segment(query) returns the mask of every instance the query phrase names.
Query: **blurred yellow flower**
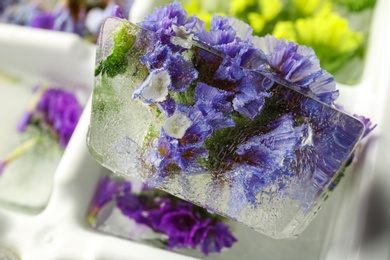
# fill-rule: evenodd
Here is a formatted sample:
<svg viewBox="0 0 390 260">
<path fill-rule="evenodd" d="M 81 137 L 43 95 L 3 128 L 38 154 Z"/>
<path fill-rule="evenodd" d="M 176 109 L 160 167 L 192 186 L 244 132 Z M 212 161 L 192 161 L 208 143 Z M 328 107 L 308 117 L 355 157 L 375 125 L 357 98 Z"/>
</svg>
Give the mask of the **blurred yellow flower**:
<svg viewBox="0 0 390 260">
<path fill-rule="evenodd" d="M 263 29 L 266 23 L 266 20 L 264 16 L 258 13 L 252 12 L 250 13 L 248 13 L 247 18 L 248 18 L 249 24 L 253 29 L 255 33 L 260 33 Z"/>
<path fill-rule="evenodd" d="M 274 19 L 280 12 L 283 6 L 281 1 L 279 0 L 258 0 L 261 9 L 261 13 L 265 19 L 266 21 L 270 21 Z"/>
<path fill-rule="evenodd" d="M 336 51 L 341 54 L 353 51 L 362 43 L 363 38 L 362 34 L 354 31 L 350 29 L 348 21 L 337 14 L 332 12 L 321 12 L 317 15 L 312 17 L 298 19 L 295 23 L 295 28 L 297 35 L 298 43 L 321 48 L 325 47 L 326 49 Z"/>
<path fill-rule="evenodd" d="M 245 11 L 247 7 L 251 6 L 255 4 L 255 0 L 231 0 L 230 3 L 230 7 L 229 14 L 232 15 L 236 15 Z"/>
<path fill-rule="evenodd" d="M 195 15 L 200 19 L 205 22 L 205 26 L 207 31 L 211 30 L 210 29 L 210 22 L 214 13 L 215 12 L 209 12 L 205 10 L 204 9 L 199 0 L 191 0 L 183 4 L 183 6 L 187 11 L 189 15 Z M 223 12 L 216 12 L 217 15 L 221 16 L 225 16 L 226 14 Z"/>
<path fill-rule="evenodd" d="M 277 22 L 275 26 L 272 34 L 277 38 L 279 39 L 283 39 L 282 38 L 288 41 L 292 41 L 297 42 L 296 33 L 295 34 L 294 23 L 291 21 L 279 21 L 281 22 Z"/>
<path fill-rule="evenodd" d="M 313 13 L 319 6 L 321 2 L 324 2 L 321 0 L 293 0 L 293 3 L 298 12 L 306 16 L 309 15 L 313 14 Z"/>
</svg>

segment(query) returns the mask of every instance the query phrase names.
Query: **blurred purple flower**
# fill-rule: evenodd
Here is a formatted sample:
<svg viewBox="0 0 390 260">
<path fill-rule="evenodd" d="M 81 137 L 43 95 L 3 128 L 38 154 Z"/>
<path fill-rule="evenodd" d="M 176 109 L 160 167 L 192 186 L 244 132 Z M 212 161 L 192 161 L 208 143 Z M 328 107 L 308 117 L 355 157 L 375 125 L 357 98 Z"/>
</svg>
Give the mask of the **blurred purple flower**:
<svg viewBox="0 0 390 260">
<path fill-rule="evenodd" d="M 122 12 L 120 7 L 117 5 L 115 5 L 112 10 L 111 12 L 111 16 L 123 19 L 125 18 Z"/>
<path fill-rule="evenodd" d="M 158 230 L 168 235 L 170 240 L 168 240 L 170 248 L 177 247 L 185 247 L 189 246 L 188 243 L 191 232 L 194 227 L 199 224 L 199 220 L 190 209 L 177 208 L 174 212 L 169 212 L 163 215 L 160 225 L 158 228 Z"/>
<path fill-rule="evenodd" d="M 229 229 L 226 225 L 219 221 L 213 225 L 210 219 L 208 219 L 201 224 L 196 226 L 191 232 L 190 239 L 191 237 L 190 243 L 193 248 L 199 244 L 201 250 L 205 255 L 209 255 L 210 253 L 219 252 L 224 248 L 229 248 L 238 240 L 230 233 Z"/>
<path fill-rule="evenodd" d="M 73 94 L 70 93 L 61 89 L 51 88 L 45 91 L 38 105 L 38 110 L 44 114 L 44 119 L 46 123 L 52 126 L 57 133 L 61 144 L 64 147 L 66 147 L 75 128 L 81 114 L 82 108 Z"/>
<path fill-rule="evenodd" d="M 30 27 L 34 28 L 38 28 L 51 30 L 54 29 L 55 17 L 53 13 L 49 12 L 43 12 L 38 14 L 32 18 L 29 24 Z"/>
</svg>

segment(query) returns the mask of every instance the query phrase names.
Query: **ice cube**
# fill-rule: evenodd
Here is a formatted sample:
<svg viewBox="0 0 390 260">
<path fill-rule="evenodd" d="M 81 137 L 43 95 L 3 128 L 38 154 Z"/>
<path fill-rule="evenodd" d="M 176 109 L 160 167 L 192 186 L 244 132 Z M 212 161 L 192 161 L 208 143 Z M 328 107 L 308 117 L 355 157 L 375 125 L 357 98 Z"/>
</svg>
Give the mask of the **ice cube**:
<svg viewBox="0 0 390 260">
<path fill-rule="evenodd" d="M 187 39 L 192 44 L 182 44 L 174 37 L 155 33 L 141 28 L 125 20 L 112 18 L 107 20 L 102 28 L 98 47 L 92 110 L 88 141 L 88 146 L 94 158 L 112 171 L 126 175 L 131 173 L 149 185 L 163 190 L 215 212 L 245 224 L 273 238 L 289 238 L 298 236 L 309 223 L 329 192 L 333 180 L 338 177 L 353 153 L 364 132 L 364 125 L 357 119 L 339 111 L 331 105 L 324 103 L 309 93 L 304 93 L 268 68 L 261 55 L 248 58 L 244 69 L 218 51 L 195 40 Z M 150 93 L 151 84 L 145 84 L 157 72 L 166 71 L 170 78 L 164 86 L 169 90 Z M 118 142 L 122 149 L 113 149 Z M 122 147 L 127 143 L 128 149 Z"/>
</svg>

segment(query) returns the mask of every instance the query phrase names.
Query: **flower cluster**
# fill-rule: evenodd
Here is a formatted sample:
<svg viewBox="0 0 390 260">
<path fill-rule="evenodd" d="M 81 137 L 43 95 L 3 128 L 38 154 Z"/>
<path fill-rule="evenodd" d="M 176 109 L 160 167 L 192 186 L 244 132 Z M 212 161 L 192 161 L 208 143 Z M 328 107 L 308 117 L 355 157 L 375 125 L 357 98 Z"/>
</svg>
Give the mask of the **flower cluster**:
<svg viewBox="0 0 390 260">
<path fill-rule="evenodd" d="M 145 137 L 138 141 L 132 140 L 133 136 L 125 136 L 141 148 L 133 152 L 145 169 L 145 181 L 152 187 L 164 188 L 167 180 L 183 177 L 183 189 L 191 189 L 190 179 L 195 175 L 207 175 L 208 186 L 204 188 L 207 195 L 212 194 L 216 184 L 229 191 L 227 215 L 238 220 L 244 207 L 256 208 L 262 205 L 261 196 L 273 190 L 280 192 L 292 183 L 299 183 L 303 190 L 310 188 L 311 196 L 315 198 L 324 192 L 345 165 L 364 133 L 362 122 L 335 109 L 334 102 L 339 95 L 333 76 L 320 67 L 320 62 L 312 49 L 289 41 L 280 40 L 270 35 L 262 37 L 252 36 L 253 29 L 240 20 L 214 15 L 210 23 L 210 30 L 206 31 L 205 24 L 196 17 L 189 16 L 179 3 L 175 2 L 155 10 L 140 23 L 141 28 L 117 19 L 118 28 L 110 32 L 113 36 L 109 43 L 113 45 L 111 54 L 99 61 L 95 74 L 101 82 L 101 89 L 107 90 L 111 87 L 103 82 L 118 75 L 122 76 L 130 72 L 128 64 L 132 63 L 140 73 L 134 76 L 139 84 L 130 79 L 132 103 L 141 109 L 147 109 L 158 118 L 155 125 L 151 125 Z M 177 238 L 174 243 L 179 245 L 184 238 Z M 139 222 L 148 222 L 141 214 Z M 149 224 L 157 230 L 159 225 Z"/>
<path fill-rule="evenodd" d="M 114 201 L 115 205 L 121 211 L 123 215 L 135 221 L 140 225 L 145 225 L 150 228 L 155 232 L 166 235 L 167 243 L 168 248 L 195 248 L 199 246 L 200 250 L 206 255 L 216 252 L 220 252 L 224 248 L 230 248 L 237 240 L 231 233 L 228 227 L 223 223 L 221 218 L 215 215 L 210 214 L 204 209 L 181 200 L 166 193 L 156 190 L 152 190 L 145 187 L 138 193 L 132 191 L 132 185 L 131 181 L 115 180 L 107 176 L 100 181 L 96 191 L 88 218 L 91 225 L 94 225 L 94 221 L 100 210 L 108 203 Z"/>
<path fill-rule="evenodd" d="M 231 0 L 227 3 L 224 1 L 217 1 L 217 3 L 209 4 L 205 1 L 190 0 L 184 6 L 190 14 L 194 14 L 202 18 L 209 28 L 212 17 L 212 13 L 218 12 L 222 15 L 227 15 L 238 18 L 248 23 L 253 29 L 255 34 L 259 36 L 264 36 L 270 33 L 279 39 L 283 38 L 294 42 L 312 47 L 321 61 L 322 66 L 329 72 L 334 73 L 353 58 L 360 58 L 360 52 L 364 45 L 363 30 L 359 31 L 350 27 L 348 20 L 348 13 L 344 12 L 346 7 L 352 12 L 358 12 L 372 8 L 375 4 L 376 0 L 362 0 L 358 1 L 342 0 L 330 0 L 326 1 L 312 0 L 290 0 L 286 1 L 276 0 L 262 0 L 258 1 L 248 0 Z"/>
<path fill-rule="evenodd" d="M 158 9 L 147 17 L 140 25 L 157 32 L 177 36 L 179 32 L 174 28 L 184 28 L 179 37 L 187 39 L 191 37 L 214 48 L 224 54 L 227 58 L 218 61 L 218 57 L 199 48 L 191 60 L 185 57 L 185 48 L 172 47 L 172 43 L 162 37 L 152 37 L 145 54 L 140 59 L 150 72 L 148 77 L 133 91 L 133 98 L 140 98 L 147 104 L 156 105 L 167 118 L 163 126 L 155 148 L 149 154 L 149 160 L 157 170 L 158 175 L 165 176 L 179 171 L 188 174 L 199 172 L 203 167 L 219 175 L 223 173 L 246 187 L 248 201 L 254 202 L 254 197 L 265 187 L 284 173 L 284 163 L 295 159 L 295 151 L 300 139 L 292 116 L 281 114 L 266 123 L 262 118 L 265 102 L 274 95 L 269 91 L 275 84 L 274 80 L 286 82 L 292 88 L 323 102 L 331 104 L 338 96 L 333 77 L 319 66 L 319 61 L 312 49 L 269 36 L 261 38 L 253 37 L 251 27 L 238 20 L 214 16 L 210 25 L 210 31 L 206 31 L 202 23 L 195 17 L 186 18 L 186 13 L 177 2 Z M 244 136 L 238 141 L 234 141 L 241 130 L 248 129 L 249 124 L 253 130 L 246 130 L 248 135 L 256 135 L 250 138 Z M 252 70 L 270 74 L 269 78 Z M 223 152 L 223 144 L 232 150 Z M 182 32 L 187 33 L 187 37 L 183 37 Z M 263 126 L 259 126 L 258 121 L 262 121 Z"/>
</svg>

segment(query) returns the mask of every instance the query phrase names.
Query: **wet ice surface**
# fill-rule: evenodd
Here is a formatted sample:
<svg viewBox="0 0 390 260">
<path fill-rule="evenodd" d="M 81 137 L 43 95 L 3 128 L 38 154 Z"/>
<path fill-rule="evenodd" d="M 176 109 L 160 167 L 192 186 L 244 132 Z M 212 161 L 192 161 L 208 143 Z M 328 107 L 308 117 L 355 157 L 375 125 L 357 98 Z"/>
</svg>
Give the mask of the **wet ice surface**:
<svg viewBox="0 0 390 260">
<path fill-rule="evenodd" d="M 185 160 L 179 161 L 166 157 L 175 149 L 180 149 L 188 136 L 183 137 L 182 130 L 187 131 L 191 126 L 181 117 L 183 124 L 176 124 L 173 128 L 165 129 L 175 115 L 164 115 L 157 105 L 142 97 L 133 98 L 133 92 L 149 75 L 148 69 L 140 61 L 151 42 L 155 41 L 156 36 L 122 20 L 111 19 L 103 26 L 97 57 L 97 67 L 110 56 L 113 49 L 115 36 L 125 28 L 126 34 L 137 38 L 133 46 L 126 52 L 127 66 L 123 72 L 113 76 L 108 76 L 110 72 L 103 69 L 95 79 L 91 120 L 88 138 L 88 145 L 92 155 L 102 164 L 116 173 L 138 177 L 150 185 L 164 190 L 170 193 L 245 224 L 269 236 L 276 238 L 294 237 L 300 234 L 313 217 L 328 193 L 329 186 L 350 157 L 353 150 L 360 139 L 364 128 L 362 123 L 351 117 L 276 82 L 272 85 L 267 83 L 268 88 L 261 114 L 252 120 L 243 118 L 240 126 L 228 127 L 230 121 L 220 122 L 218 118 L 213 123 L 226 125 L 218 140 L 208 147 L 207 154 L 196 150 L 187 150 L 186 156 L 201 154 L 187 165 Z M 226 81 L 217 81 L 210 78 L 219 66 L 229 66 L 229 62 L 214 54 L 192 45 L 187 45 L 192 48 L 184 55 L 199 71 L 198 82 L 203 81 L 214 87 L 232 90 L 233 86 Z M 216 102 L 217 109 L 225 111 L 224 104 Z M 257 72 L 247 73 L 254 77 L 265 77 Z M 160 137 L 168 133 L 167 142 L 161 141 Z M 160 36 L 168 44 L 172 43 L 166 36 Z M 148 93 L 148 96 L 162 96 Z M 159 169 L 160 165 L 165 165 L 163 170 Z M 193 126 L 202 122 L 194 121 Z M 214 93 L 223 96 L 228 94 Z"/>
<path fill-rule="evenodd" d="M 64 150 L 60 146 L 49 137 L 44 137 L 43 141 L 36 148 L 29 151 L 20 158 L 9 164 L 5 169 L 0 179 L 0 199 L 1 203 L 19 207 L 29 210 L 34 211 L 42 209 L 46 204 L 49 198 L 51 191 L 54 171 L 55 171 Z M 6 70 L 0 70 L 0 102 L 5 109 L 1 109 L 0 116 L 2 123 L 0 129 L 0 158 L 3 159 L 15 148 L 29 138 L 37 134 L 37 129 L 30 127 L 22 134 L 17 131 L 16 127 L 27 106 L 32 94 L 33 87 L 38 83 L 43 83 L 45 79 L 19 72 L 10 72 Z"/>
</svg>

